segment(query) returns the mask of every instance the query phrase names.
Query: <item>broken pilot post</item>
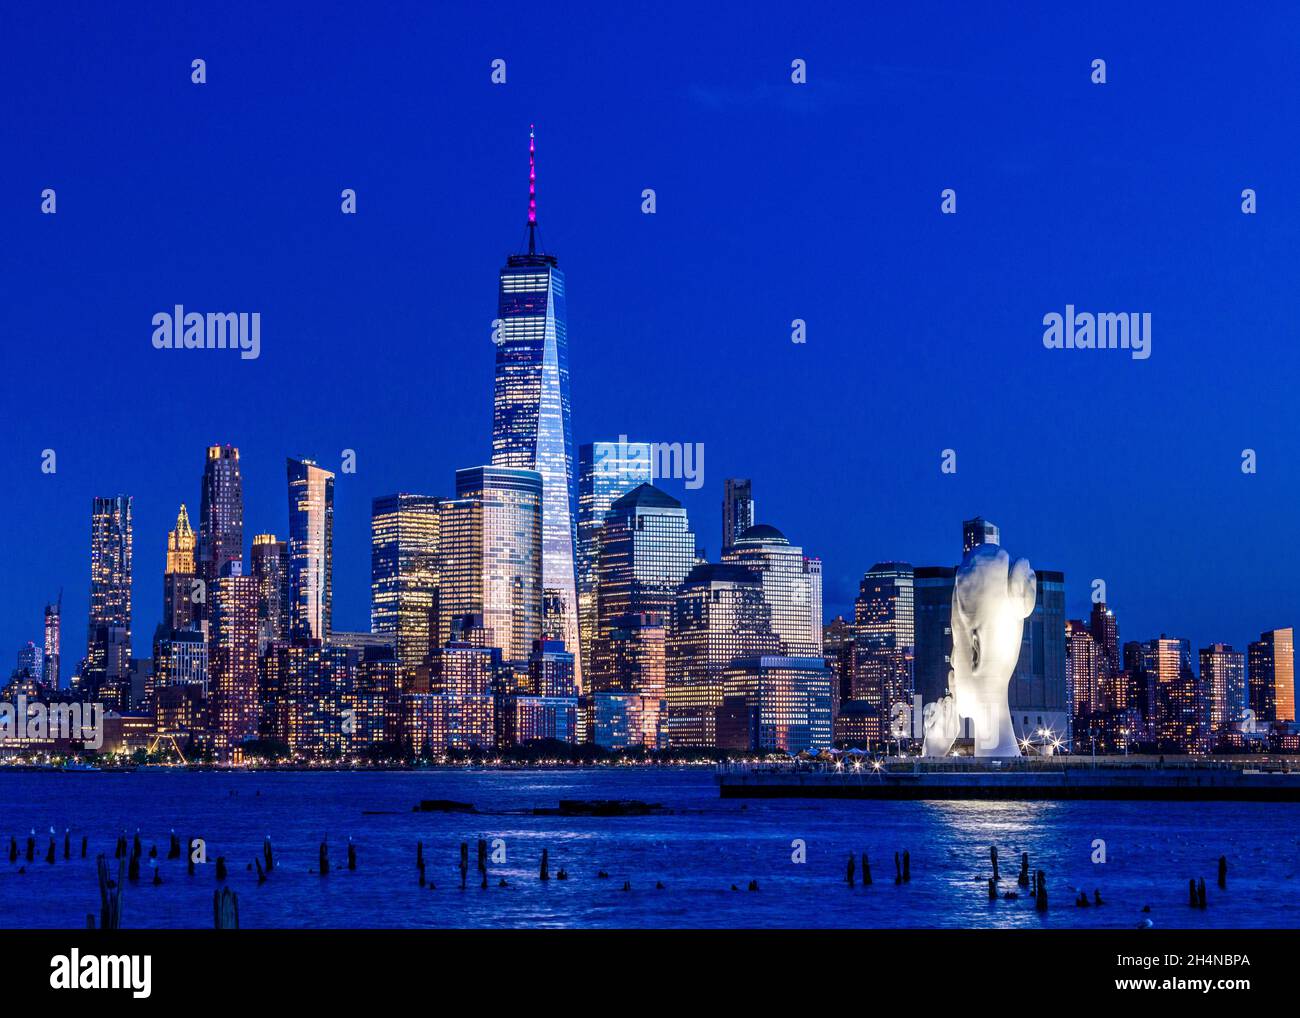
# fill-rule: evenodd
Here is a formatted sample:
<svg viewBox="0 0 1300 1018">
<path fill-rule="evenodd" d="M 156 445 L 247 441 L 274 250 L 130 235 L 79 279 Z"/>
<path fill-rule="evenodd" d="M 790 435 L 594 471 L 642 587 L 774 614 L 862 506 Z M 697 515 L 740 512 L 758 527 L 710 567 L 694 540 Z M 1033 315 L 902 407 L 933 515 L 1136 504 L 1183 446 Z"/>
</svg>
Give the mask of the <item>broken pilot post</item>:
<svg viewBox="0 0 1300 1018">
<path fill-rule="evenodd" d="M 995 879 L 990 877 L 987 882 L 988 901 L 996 901 L 998 897 L 997 887 L 997 883 Z"/>
<path fill-rule="evenodd" d="M 423 855 L 422 841 L 417 841 L 417 858 L 416 862 L 419 879 L 419 885 L 422 889 L 426 883 L 425 872 L 425 865 Z"/>
<path fill-rule="evenodd" d="M 265 865 L 265 870 L 268 875 L 272 872 L 274 867 L 273 854 L 271 842 L 268 834 L 264 839 L 263 852 L 263 857 Z"/>
<path fill-rule="evenodd" d="M 543 881 L 549 881 L 548 849 L 543 848 L 542 852 L 539 877 Z"/>
<path fill-rule="evenodd" d="M 901 884 L 903 880 L 900 857 L 899 853 L 895 851 L 894 857 L 896 873 L 895 880 L 895 884 Z"/>
<path fill-rule="evenodd" d="M 902 879 L 904 883 L 910 882 L 910 853 L 905 849 L 902 854 Z"/>
<path fill-rule="evenodd" d="M 1023 888 L 1027 888 L 1030 884 L 1029 861 L 1029 856 L 1028 852 L 1022 852 L 1020 872 L 1018 878 L 1018 885 Z"/>
<path fill-rule="evenodd" d="M 463 841 L 460 845 L 460 856 L 459 867 L 461 889 L 464 890 L 466 885 L 466 878 L 468 870 L 468 843 Z"/>
<path fill-rule="evenodd" d="M 34 860 L 35 845 L 34 828 L 29 833 L 26 844 L 26 861 L 30 863 Z"/>
<path fill-rule="evenodd" d="M 1220 856 L 1218 863 L 1218 874 L 1217 881 L 1219 889 L 1226 889 L 1227 869 L 1227 862 L 1225 856 Z"/>
<path fill-rule="evenodd" d="M 990 855 L 993 873 L 992 878 L 995 883 L 1000 880 L 998 856 L 998 851 L 996 846 L 990 846 Z"/>
<path fill-rule="evenodd" d="M 254 860 L 254 864 L 256 868 L 257 876 L 257 882 L 259 886 L 266 882 L 266 875 L 261 860 L 255 856 Z"/>
<path fill-rule="evenodd" d="M 1192 879 L 1189 879 L 1189 906 L 1194 908 L 1198 906 L 1197 888 L 1196 881 L 1193 877 Z"/>
<path fill-rule="evenodd" d="M 18 848 L 16 839 L 12 835 L 10 839 L 9 856 L 9 861 L 12 865 L 16 860 L 18 855 Z"/>
<path fill-rule="evenodd" d="M 179 858 L 180 854 L 180 844 L 173 828 L 169 834 L 169 847 L 167 857 L 169 860 Z"/>
<path fill-rule="evenodd" d="M 355 847 L 350 836 L 349 836 L 347 848 L 347 868 L 351 871 L 355 871 L 356 867 L 356 854 Z"/>
<path fill-rule="evenodd" d="M 97 868 L 101 905 L 100 929 L 120 929 L 122 910 L 124 860 L 118 859 L 117 878 L 114 882 L 110 877 L 109 867 L 105 855 L 99 854 L 97 861 Z"/>
<path fill-rule="evenodd" d="M 319 853 L 319 872 L 321 876 L 325 876 L 329 874 L 328 844 L 327 839 L 320 842 Z"/>
<path fill-rule="evenodd" d="M 1036 873 L 1036 911 L 1044 912 L 1048 910 L 1048 896 L 1044 871 L 1038 870 Z"/>
<path fill-rule="evenodd" d="M 81 858 L 85 858 L 87 855 L 88 839 L 88 835 L 83 835 L 81 843 L 81 853 L 80 851 Z"/>
<path fill-rule="evenodd" d="M 479 838 L 477 844 L 477 868 L 481 878 L 480 889 L 486 889 L 488 885 L 487 868 L 487 841 L 483 838 Z"/>
<path fill-rule="evenodd" d="M 70 829 L 65 828 L 64 844 L 63 849 L 63 856 L 65 860 L 69 860 L 71 856 Z"/>
<path fill-rule="evenodd" d="M 51 833 L 46 855 L 46 862 L 50 864 L 54 864 L 56 857 L 56 848 L 54 836 Z"/>
<path fill-rule="evenodd" d="M 218 881 L 225 881 L 227 878 L 227 868 L 224 856 L 219 856 L 216 861 L 215 876 Z"/>
<path fill-rule="evenodd" d="M 1203 877 L 1198 880 L 1196 892 L 1197 904 L 1200 909 L 1205 909 L 1207 905 L 1206 883 Z"/>
<path fill-rule="evenodd" d="M 861 856 L 861 864 L 862 882 L 864 886 L 872 884 L 872 877 L 867 853 L 863 852 Z"/>
<path fill-rule="evenodd" d="M 849 887 L 855 886 L 855 856 L 850 852 L 848 858 L 846 876 L 845 880 Z"/>
</svg>

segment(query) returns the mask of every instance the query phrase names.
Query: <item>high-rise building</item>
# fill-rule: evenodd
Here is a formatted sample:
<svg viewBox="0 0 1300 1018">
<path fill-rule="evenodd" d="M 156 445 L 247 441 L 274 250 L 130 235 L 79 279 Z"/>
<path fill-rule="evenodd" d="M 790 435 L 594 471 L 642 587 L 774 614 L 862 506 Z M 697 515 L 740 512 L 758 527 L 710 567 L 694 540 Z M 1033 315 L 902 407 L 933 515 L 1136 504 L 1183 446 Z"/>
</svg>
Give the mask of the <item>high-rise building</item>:
<svg viewBox="0 0 1300 1018">
<path fill-rule="evenodd" d="M 61 669 L 61 609 L 62 593 L 57 602 L 46 604 L 44 611 L 44 649 L 43 672 L 47 684 L 54 689 L 62 688 Z"/>
<path fill-rule="evenodd" d="M 574 475 L 564 277 L 555 256 L 537 251 L 535 143 L 530 131 L 529 166 L 528 253 L 509 256 L 500 272 L 493 419 L 493 466 L 538 472 L 542 485 L 542 588 L 553 595 L 548 600 L 562 615 L 562 622 L 548 622 L 546 630 L 563 632 L 566 648 L 579 649 L 579 609 L 576 589 Z M 580 688 L 582 683 L 580 662 L 576 668 Z"/>
<path fill-rule="evenodd" d="M 823 652 L 822 629 L 822 584 L 820 559 L 804 557 L 802 548 L 792 545 L 782 532 L 770 525 L 757 524 L 736 535 L 723 557 L 724 562 L 739 565 L 753 572 L 759 579 L 769 611 L 772 629 L 780 641 L 783 654 L 790 657 L 820 658 Z"/>
<path fill-rule="evenodd" d="M 1208 700 L 1209 724 L 1211 734 L 1218 734 L 1230 725 L 1240 721 L 1246 704 L 1246 655 L 1223 643 L 1216 643 L 1199 650 L 1201 684 Z"/>
<path fill-rule="evenodd" d="M 666 662 L 665 622 L 672 610 L 678 588 L 694 566 L 694 536 L 682 503 L 649 483 L 642 483 L 616 500 L 606 515 L 600 538 L 596 588 L 597 624 L 586 691 L 594 695 L 595 729 L 591 734 L 596 744 L 613 749 L 636 745 L 652 748 L 657 745 Z"/>
<path fill-rule="evenodd" d="M 972 519 L 963 522 L 963 555 L 979 545 L 984 544 L 1000 545 L 1000 530 L 998 526 L 978 516 Z"/>
<path fill-rule="evenodd" d="M 1118 675 L 1122 668 L 1116 616 L 1105 602 L 1093 602 L 1089 624 L 1091 634 L 1098 645 L 1102 662 L 1108 675 Z"/>
<path fill-rule="evenodd" d="M 1021 650 L 1008 690 L 1008 699 L 1014 728 L 1018 739 L 1034 738 L 1040 731 L 1050 732 L 1055 738 L 1064 738 L 1071 731 L 1066 685 L 1065 609 L 1065 582 L 1063 572 L 1036 568 L 1036 602 L 1032 614 L 1024 620 Z"/>
<path fill-rule="evenodd" d="M 211 595 L 211 720 L 214 730 L 222 736 L 228 748 L 257 735 L 259 664 L 258 580 L 250 575 L 243 575 L 241 561 L 228 561 L 210 591 Z"/>
<path fill-rule="evenodd" d="M 1162 751 L 1199 752 L 1207 750 L 1210 727 L 1208 706 L 1192 664 L 1190 640 L 1162 636 L 1140 645 L 1140 656 L 1132 655 L 1131 661 L 1138 673 L 1146 738 L 1154 742 Z"/>
<path fill-rule="evenodd" d="M 591 653 L 597 625 L 596 593 L 601 534 L 606 515 L 616 500 L 640 484 L 653 482 L 651 451 L 649 443 L 632 443 L 621 437 L 618 442 L 586 443 L 579 448 L 577 511 L 578 558 L 577 563 L 577 584 L 579 608 L 581 665 L 584 675 L 592 669 Z"/>
<path fill-rule="evenodd" d="M 196 536 L 189 522 L 186 506 L 182 503 L 179 509 L 175 527 L 169 532 L 164 575 L 164 588 L 162 626 L 165 631 L 188 630 L 194 625 L 195 617 L 193 597 L 196 574 Z"/>
<path fill-rule="evenodd" d="M 737 538 L 754 525 L 756 521 L 754 500 L 752 496 L 752 485 L 750 479 L 729 478 L 724 481 L 724 496 L 722 508 L 722 550 L 724 554 L 731 548 Z"/>
<path fill-rule="evenodd" d="M 290 610 L 290 633 L 296 639 L 326 640 L 330 634 L 332 615 L 332 557 L 334 474 L 320 467 L 313 460 L 288 458 L 286 462 L 289 506 L 289 534 L 287 546 Z"/>
<path fill-rule="evenodd" d="M 956 571 L 953 567 L 924 566 L 915 568 L 913 581 L 915 633 L 914 688 L 925 704 L 940 700 L 947 693 L 952 651 L 951 613 Z"/>
<path fill-rule="evenodd" d="M 228 445 L 208 446 L 202 482 L 198 550 L 198 574 L 209 589 L 230 561 L 243 561 L 243 497 L 238 448 Z"/>
<path fill-rule="evenodd" d="M 853 660 L 850 683 L 850 699 L 871 703 L 877 717 L 888 721 L 901 711 L 910 713 L 915 685 L 914 671 L 916 642 L 914 572 L 910 562 L 882 562 L 872 566 L 863 577 L 855 607 Z"/>
<path fill-rule="evenodd" d="M 717 744 L 719 748 L 746 751 L 816 752 L 830 747 L 832 742 L 831 674 L 820 658 L 766 655 L 735 660 L 723 671 L 723 699 L 718 709 Z"/>
<path fill-rule="evenodd" d="M 1101 649 L 1094 638 L 1090 626 L 1080 620 L 1066 620 L 1066 667 L 1067 701 L 1070 705 L 1073 718 L 1086 718 L 1103 711 L 1102 685 L 1103 665 Z"/>
<path fill-rule="evenodd" d="M 419 494 L 400 493 L 376 498 L 372 502 L 371 535 L 371 627 L 373 632 L 391 634 L 395 640 L 397 660 L 407 683 L 413 683 L 417 669 L 426 664 L 436 641 L 439 588 L 439 497 Z"/>
<path fill-rule="evenodd" d="M 596 637 L 593 647 L 593 669 L 585 691 L 634 691 L 624 687 L 622 678 L 614 673 L 608 640 L 612 631 L 623 627 L 627 616 L 647 614 L 665 619 L 671 612 L 677 590 L 694 565 L 694 535 L 681 502 L 654 486 L 644 482 L 613 502 L 601 530 L 596 589 L 597 611 Z"/>
<path fill-rule="evenodd" d="M 602 651 L 605 674 L 598 679 L 602 688 L 592 693 L 594 721 L 591 737 L 595 744 L 612 750 L 639 746 L 649 749 L 662 748 L 664 740 L 667 615 L 628 614 L 620 617 L 602 639 Z"/>
<path fill-rule="evenodd" d="M 41 651 L 33 641 L 28 641 L 18 650 L 16 674 L 20 676 L 24 675 L 41 684 L 43 677 L 43 657 Z"/>
<path fill-rule="evenodd" d="M 759 577 L 742 566 L 727 563 L 695 566 L 681 585 L 675 598 L 668 641 L 666 679 L 667 739 L 671 748 L 715 748 L 718 712 L 723 700 L 725 671 L 738 659 L 780 654 L 780 639 L 772 632 L 770 614 Z"/>
<path fill-rule="evenodd" d="M 1251 643 L 1248 648 L 1248 671 L 1249 705 L 1254 714 L 1254 720 L 1260 724 L 1295 721 L 1294 656 L 1293 630 L 1289 627 L 1263 632 L 1259 641 Z"/>
<path fill-rule="evenodd" d="M 128 496 L 95 497 L 92 507 L 91 566 L 87 656 L 81 680 L 81 691 L 85 700 L 102 699 L 108 709 L 124 710 L 130 706 L 129 684 L 130 678 L 132 599 L 132 498 Z"/>
<path fill-rule="evenodd" d="M 290 606 L 288 552 L 286 542 L 278 540 L 274 534 L 254 534 L 250 554 L 251 574 L 257 585 L 259 634 L 259 645 L 263 647 L 274 641 L 286 641 L 289 637 Z"/>
<path fill-rule="evenodd" d="M 479 466 L 456 471 L 456 497 L 439 503 L 439 586 L 438 647 L 450 641 L 455 619 L 468 615 L 480 616 L 490 645 L 499 648 L 504 658 L 517 668 L 524 669 L 534 641 L 542 636 L 542 519 L 543 479 L 537 471 L 494 466 Z"/>
</svg>

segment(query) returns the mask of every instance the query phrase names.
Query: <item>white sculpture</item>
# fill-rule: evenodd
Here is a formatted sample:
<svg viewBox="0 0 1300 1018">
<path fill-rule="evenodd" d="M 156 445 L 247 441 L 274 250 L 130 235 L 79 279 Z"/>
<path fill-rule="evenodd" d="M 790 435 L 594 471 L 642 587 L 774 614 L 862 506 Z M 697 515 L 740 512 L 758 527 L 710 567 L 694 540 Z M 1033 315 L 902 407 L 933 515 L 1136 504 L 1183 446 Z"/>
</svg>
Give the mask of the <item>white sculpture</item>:
<svg viewBox="0 0 1300 1018">
<path fill-rule="evenodd" d="M 924 706 L 924 756 L 946 756 L 960 731 L 962 719 L 971 719 L 976 757 L 1011 757 L 1020 755 L 1008 705 L 1008 685 L 1020 654 L 1024 620 L 1033 612 L 1036 599 L 1036 576 L 1025 558 L 1012 563 L 1003 548 L 986 542 L 968 551 L 956 573 L 951 615 L 953 643 L 948 696 Z"/>
</svg>

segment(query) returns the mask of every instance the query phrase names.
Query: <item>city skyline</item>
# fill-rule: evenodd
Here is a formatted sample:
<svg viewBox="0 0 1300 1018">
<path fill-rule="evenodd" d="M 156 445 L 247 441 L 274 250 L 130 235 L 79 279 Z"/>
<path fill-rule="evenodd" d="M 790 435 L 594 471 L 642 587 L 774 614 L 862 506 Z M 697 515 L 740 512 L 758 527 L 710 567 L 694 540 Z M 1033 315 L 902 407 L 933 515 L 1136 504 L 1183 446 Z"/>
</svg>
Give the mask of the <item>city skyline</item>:
<svg viewBox="0 0 1300 1018">
<path fill-rule="evenodd" d="M 1025 194 L 1041 216 L 1044 181 L 1057 179 L 1070 128 L 1044 128 L 1047 107 L 1023 113 L 1048 133 L 1026 168 L 978 172 L 910 128 L 952 99 L 925 80 L 900 95 L 902 119 L 880 115 L 870 96 L 882 70 L 855 58 L 824 29 L 806 30 L 810 93 L 787 92 L 790 45 L 758 26 L 737 72 L 755 91 L 729 90 L 673 47 L 656 76 L 677 91 L 652 92 L 633 75 L 613 76 L 620 101 L 662 100 L 689 140 L 721 130 L 748 158 L 741 183 L 728 159 L 681 160 L 653 130 L 610 126 L 570 82 L 543 83 L 506 37 L 510 84 L 455 82 L 439 136 L 466 146 L 459 170 L 441 166 L 426 142 L 413 142 L 393 169 L 358 172 L 332 147 L 324 173 L 280 173 L 267 189 L 236 162 L 236 201 L 218 173 L 159 149 L 158 206 L 192 212 L 198 252 L 172 266 L 158 265 L 144 236 L 168 236 L 163 220 L 137 202 L 120 239 L 150 273 L 104 254 L 106 189 L 138 193 L 112 172 L 95 182 L 72 144 L 52 136 L 39 160 L 17 154 L 18 195 L 59 188 L 57 216 L 12 207 L 15 246 L 79 276 L 86 307 L 110 338 L 94 344 L 29 267 L 14 263 L 3 322 L 11 335 L 46 335 L 75 352 L 53 375 L 65 398 L 58 414 L 18 414 L 8 448 L 18 496 L 0 519 L 19 540 L 0 597 L 0 631 L 10 654 L 40 634 L 42 606 L 64 590 L 62 673 L 71 673 L 86 613 L 85 514 L 93 496 L 133 496 L 136 578 L 150 575 L 181 501 L 198 521 L 195 457 L 213 442 L 241 448 L 246 528 L 284 535 L 282 456 L 312 454 L 337 475 L 336 629 L 366 629 L 369 499 L 398 490 L 448 495 L 456 468 L 489 460 L 480 380 L 492 359 L 493 269 L 520 244 L 520 133 L 535 122 L 542 142 L 546 245 L 562 253 L 569 276 L 576 441 L 703 441 L 709 467 L 699 492 L 666 481 L 714 560 L 720 552 L 719 484 L 728 476 L 752 478 L 760 516 L 824 562 L 826 615 L 850 615 L 860 577 L 874 562 L 954 563 L 952 526 L 978 513 L 998 522 L 1010 549 L 1065 573 L 1068 619 L 1087 616 L 1089 581 L 1104 578 L 1127 640 L 1176 633 L 1198 648 L 1222 641 L 1238 649 L 1296 616 L 1296 550 L 1283 537 L 1297 482 L 1285 469 L 1296 444 L 1279 385 L 1296 354 L 1276 336 L 1273 306 L 1250 295 L 1278 292 L 1291 213 L 1274 199 L 1253 219 L 1238 210 L 1240 187 L 1260 187 L 1287 161 L 1290 143 L 1247 121 L 1248 158 L 1189 175 L 1167 174 L 1187 145 L 1214 146 L 1216 130 L 1181 120 L 1147 147 L 1143 172 L 1104 171 L 1097 185 L 1071 170 L 1070 213 L 1107 208 L 1111 190 L 1127 198 L 1128 219 L 1091 238 L 1069 233 L 1081 256 L 1048 262 L 1032 294 L 995 313 L 1006 289 L 970 263 L 975 249 L 1003 268 L 1053 251 L 1060 238 L 1025 229 Z M 1053 57 L 1052 100 L 1078 131 L 1107 119 L 1131 131 L 1197 47 L 1191 36 L 1153 56 L 1138 26 L 1098 40 L 1135 110 L 1085 88 L 1087 53 Z M 1145 364 L 1042 349 L 1040 318 L 1080 289 L 1079 306 L 1155 307 L 1156 350 Z M 1206 216 L 1233 299 L 1229 317 L 1191 284 L 1088 268 L 1139 244 L 1159 262 L 1172 204 Z M 181 300 L 197 306 L 263 310 L 262 358 L 242 363 L 148 346 L 148 316 Z M 962 436 L 947 387 L 928 381 L 948 354 L 976 345 L 1006 387 L 1028 389 L 1032 426 L 1003 411 Z M 973 93 L 956 107 L 1023 147 L 1027 136 L 1006 113 L 974 111 L 1007 96 L 1019 72 L 981 76 L 977 59 L 943 42 L 912 43 L 888 19 L 877 25 L 903 63 L 913 58 L 966 80 Z M 294 245 L 283 258 L 260 252 L 254 269 L 301 284 L 306 300 L 277 298 L 234 259 L 248 215 L 306 231 L 324 256 Z M 759 203 L 759 194 L 799 194 L 809 172 L 833 194 L 853 192 L 854 231 Z M 753 270 L 757 252 L 786 271 L 757 309 L 726 299 L 724 315 L 701 283 Z M 219 108 L 288 74 L 274 63 L 226 55 L 226 73 L 199 94 Z M 824 284 L 867 226 L 880 255 L 846 304 Z M 64 100 L 71 122 L 106 154 L 120 144 L 93 124 L 94 103 L 33 67 L 30 78 Z M 1228 52 L 1213 87 L 1190 76 L 1199 110 L 1230 109 L 1244 96 L 1230 73 L 1245 57 Z M 193 115 L 191 91 L 146 98 L 136 81 L 115 84 L 161 122 Z M 10 384 L 48 376 L 47 344 L 13 345 Z M 147 640 L 161 608 L 151 582 L 134 588 L 135 641 Z M 311 364 L 311 411 L 290 419 L 277 396 Z M 786 381 L 800 398 L 783 414 L 756 411 L 751 396 Z M 1245 333 L 1272 350 L 1277 370 L 1260 379 L 1247 344 L 1211 338 Z M 1197 390 L 1211 374 L 1222 392 L 1217 406 L 1189 421 Z M 1163 467 L 1171 477 L 1159 495 L 1138 497 L 1131 479 Z M 273 145 L 269 119 L 243 111 L 250 147 Z M 899 281 L 902 270 L 949 279 L 956 295 Z M 956 219 L 940 219 L 938 192 L 951 182 L 960 194 Z M 1047 14 L 1026 35 L 1048 41 L 1067 26 Z M 358 185 L 359 216 L 340 216 L 336 194 Z M 827 161 L 826 138 L 846 130 L 849 155 Z M 829 476 L 838 497 L 811 503 L 805 489 Z M 161 81 L 176 54 L 140 55 Z M 1243 447 L 1260 450 L 1260 474 L 1240 473 Z M 875 112 L 869 129 L 844 123 L 855 105 Z M 783 170 L 756 154 L 807 151 Z M 126 398 L 96 401 L 103 371 Z M 409 127 L 409 111 L 379 111 L 379 124 Z M 808 344 L 789 343 L 792 318 L 808 320 Z M 320 284 L 331 258 L 344 267 L 342 286 Z M 962 302 L 973 302 L 979 334 L 964 334 Z M 657 215 L 640 213 L 642 188 L 656 187 Z M 958 473 L 940 474 L 940 452 L 957 449 Z M 358 474 L 339 473 L 342 450 L 357 451 Z M 995 491 L 1028 475 L 1028 487 L 1011 499 Z M 1207 512 L 1230 539 L 1205 541 Z M 40 472 L 42 450 L 58 454 L 57 473 Z M 381 50 L 363 29 L 360 62 Z M 1157 180 L 1169 203 L 1140 202 Z M 322 68 L 326 95 L 347 75 Z M 606 256 L 608 244 L 625 253 L 636 272 Z M 204 399 L 181 378 L 207 377 Z M 871 342 L 858 344 L 865 302 Z M 37 39 L 27 60 L 52 56 Z M 390 250 L 372 272 L 360 260 Z"/>
</svg>

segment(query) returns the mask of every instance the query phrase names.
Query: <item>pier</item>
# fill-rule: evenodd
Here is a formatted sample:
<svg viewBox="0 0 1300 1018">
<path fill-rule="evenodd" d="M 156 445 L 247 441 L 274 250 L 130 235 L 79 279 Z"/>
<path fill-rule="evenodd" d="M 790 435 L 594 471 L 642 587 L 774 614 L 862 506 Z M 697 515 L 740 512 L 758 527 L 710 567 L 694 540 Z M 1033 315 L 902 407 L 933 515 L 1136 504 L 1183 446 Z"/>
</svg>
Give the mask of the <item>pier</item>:
<svg viewBox="0 0 1300 1018">
<path fill-rule="evenodd" d="M 888 800 L 1108 800 L 1300 802 L 1300 768 L 1287 761 L 1239 763 L 1188 758 L 1169 762 L 1154 759 L 1030 757 L 1017 759 L 885 759 L 853 763 L 797 760 L 756 763 L 726 763 L 718 765 L 716 776 L 722 798 L 830 798 Z"/>
</svg>

